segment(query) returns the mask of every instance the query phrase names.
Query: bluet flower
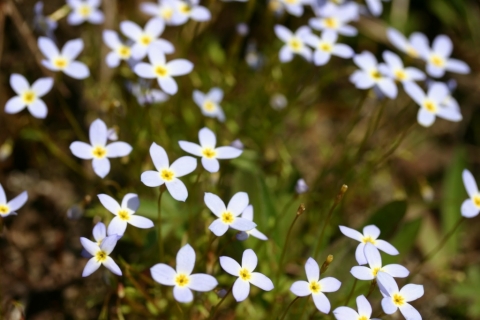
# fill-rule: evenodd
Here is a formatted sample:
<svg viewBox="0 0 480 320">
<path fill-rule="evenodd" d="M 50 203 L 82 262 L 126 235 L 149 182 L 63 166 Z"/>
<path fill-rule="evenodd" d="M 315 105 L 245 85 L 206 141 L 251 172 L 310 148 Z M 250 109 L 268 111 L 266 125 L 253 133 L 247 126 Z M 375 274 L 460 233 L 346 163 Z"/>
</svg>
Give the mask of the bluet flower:
<svg viewBox="0 0 480 320">
<path fill-rule="evenodd" d="M 97 270 L 101 265 L 103 265 L 112 272 L 117 275 L 123 275 L 120 269 L 113 259 L 109 256 L 115 247 L 118 239 L 117 235 L 113 235 L 104 238 L 100 244 L 93 242 L 86 238 L 82 237 L 80 239 L 82 245 L 88 253 L 92 256 L 85 266 L 82 275 L 83 277 L 87 277 Z"/>
<path fill-rule="evenodd" d="M 193 99 L 195 103 L 199 106 L 201 111 L 204 116 L 208 117 L 217 118 L 221 122 L 225 122 L 225 116 L 220 104 L 223 98 L 223 92 L 220 88 L 214 87 L 209 92 L 205 94 L 197 90 L 193 90 Z"/>
<path fill-rule="evenodd" d="M 294 34 L 287 28 L 281 25 L 276 24 L 274 28 L 275 33 L 279 39 L 283 41 L 285 44 L 281 49 L 279 53 L 279 58 L 281 62 L 288 62 L 293 59 L 294 53 L 303 56 L 307 61 L 311 61 L 312 54 L 311 49 L 306 45 L 305 40 L 307 36 L 311 33 L 310 27 L 304 26 L 300 27 Z"/>
<path fill-rule="evenodd" d="M 71 9 L 71 13 L 67 16 L 67 22 L 71 25 L 78 25 L 86 21 L 87 21 L 93 24 L 99 24 L 103 23 L 104 19 L 104 14 L 98 9 L 101 4 L 101 0 L 67 0 L 67 3 Z"/>
<path fill-rule="evenodd" d="M 466 190 L 470 198 L 465 200 L 462 204 L 461 209 L 461 215 L 467 218 L 471 218 L 478 215 L 480 211 L 480 193 L 476 182 L 473 176 L 469 170 L 465 169 L 462 174 L 463 182 Z"/>
<path fill-rule="evenodd" d="M 361 295 L 356 298 L 357 308 L 358 308 L 358 312 L 351 308 L 345 306 L 336 308 L 333 312 L 334 315 L 337 320 L 381 320 L 377 318 L 371 318 L 372 312 L 372 308 L 369 302 L 365 296 Z"/>
<path fill-rule="evenodd" d="M 0 185 L 0 217 L 6 217 L 10 215 L 17 215 L 16 211 L 22 207 L 26 202 L 28 199 L 28 195 L 27 191 L 22 192 L 21 194 L 17 196 L 13 199 L 9 201 L 7 201 L 6 195 L 4 190 L 1 184 Z"/>
</svg>

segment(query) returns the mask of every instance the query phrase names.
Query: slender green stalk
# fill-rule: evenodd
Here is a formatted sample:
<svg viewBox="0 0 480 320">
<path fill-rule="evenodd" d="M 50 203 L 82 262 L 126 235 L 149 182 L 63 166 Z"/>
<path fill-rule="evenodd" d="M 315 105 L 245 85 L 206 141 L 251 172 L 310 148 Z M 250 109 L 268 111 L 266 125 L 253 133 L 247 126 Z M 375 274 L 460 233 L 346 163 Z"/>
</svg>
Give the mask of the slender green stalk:
<svg viewBox="0 0 480 320">
<path fill-rule="evenodd" d="M 286 315 L 287 315 L 288 311 L 293 304 L 301 297 L 297 296 L 287 307 L 285 311 L 280 319 L 281 320 L 285 319 Z"/>
<path fill-rule="evenodd" d="M 165 184 L 164 184 L 160 186 L 160 191 L 158 199 L 158 215 L 157 219 L 158 229 L 158 241 L 159 249 L 160 259 L 164 259 L 163 241 L 161 233 L 162 226 L 161 211 L 161 204 L 162 196 L 166 188 Z"/>
<path fill-rule="evenodd" d="M 366 296 L 367 299 L 373 292 L 377 285 L 377 282 L 375 278 L 374 280 L 372 280 L 369 290 Z"/>
<path fill-rule="evenodd" d="M 322 242 L 326 227 L 329 223 L 331 217 L 335 209 L 342 199 L 345 193 L 348 189 L 348 185 L 342 185 L 340 191 L 337 195 L 333 204 L 329 211 L 325 222 L 322 228 L 319 238 L 319 242 L 318 242 L 315 250 L 313 255 L 314 259 L 318 254 L 320 250 Z"/>
<path fill-rule="evenodd" d="M 305 314 L 307 307 L 309 301 L 312 296 L 313 295 L 309 295 L 307 301 L 305 301 L 305 302 L 300 315 L 298 318 L 300 320 L 302 319 L 304 314 Z M 315 311 L 313 312 L 316 312 L 316 308 Z"/>
<path fill-rule="evenodd" d="M 213 307 L 212 312 L 211 310 L 210 315 L 208 319 L 208 320 L 213 319 L 220 306 L 224 301 L 230 293 L 231 292 L 233 288 L 233 283 L 232 285 L 227 292 L 223 298 L 221 299 L 217 305 Z"/>
<path fill-rule="evenodd" d="M 355 290 L 358 280 L 356 277 L 355 280 L 351 290 L 344 304 L 346 306 L 347 306 Z"/>
<path fill-rule="evenodd" d="M 292 223 L 289 228 L 285 242 L 280 259 L 277 272 L 277 276 L 276 277 L 278 282 L 279 275 L 280 277 L 280 273 L 283 268 L 283 262 L 286 251 L 287 246 L 290 238 L 293 227 L 300 216 L 305 210 L 305 208 L 304 204 L 300 204 L 299 208 L 297 210 L 296 215 Z"/>
<path fill-rule="evenodd" d="M 385 106 L 387 102 L 386 98 L 380 105 L 380 107 L 376 114 L 376 116 L 371 118 L 370 119 L 368 127 L 358 149 L 356 158 L 358 159 L 362 153 L 364 149 L 369 137 L 371 137 L 377 128 L 381 117 L 385 108 Z"/>
</svg>

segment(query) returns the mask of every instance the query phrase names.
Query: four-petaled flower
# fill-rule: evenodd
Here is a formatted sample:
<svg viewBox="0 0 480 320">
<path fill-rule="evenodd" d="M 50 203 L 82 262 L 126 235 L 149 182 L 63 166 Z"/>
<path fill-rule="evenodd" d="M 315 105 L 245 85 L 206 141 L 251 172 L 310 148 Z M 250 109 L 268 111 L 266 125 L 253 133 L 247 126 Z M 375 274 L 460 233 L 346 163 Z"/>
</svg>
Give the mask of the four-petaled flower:
<svg viewBox="0 0 480 320">
<path fill-rule="evenodd" d="M 73 78 L 78 79 L 86 79 L 90 74 L 88 67 L 83 63 L 75 60 L 83 49 L 84 44 L 82 39 L 76 39 L 67 41 L 61 51 L 60 51 L 51 39 L 44 37 L 39 37 L 38 42 L 38 46 L 40 50 L 47 59 L 42 61 L 43 66 L 52 71 L 61 71 Z"/>
<path fill-rule="evenodd" d="M 131 47 L 125 44 L 121 41 L 117 32 L 112 30 L 103 30 L 103 38 L 104 42 L 112 51 L 106 55 L 106 63 L 110 68 L 114 68 L 119 65 L 121 60 L 129 60 L 132 56 Z"/>
<path fill-rule="evenodd" d="M 178 251 L 176 258 L 176 270 L 168 265 L 161 263 L 157 264 L 150 269 L 153 279 L 160 284 L 170 286 L 174 286 L 173 293 L 174 297 L 178 302 L 187 303 L 193 301 L 193 294 L 191 290 L 204 292 L 213 290 L 218 284 L 217 280 L 211 275 L 201 273 L 197 274 L 192 274 L 195 263 L 195 252 L 189 244 L 187 244 Z"/>
<path fill-rule="evenodd" d="M 153 142 L 150 148 L 150 154 L 155 167 L 157 171 L 147 171 L 142 173 L 141 180 L 144 184 L 150 187 L 157 187 L 165 184 L 172 197 L 179 201 L 185 201 L 188 196 L 188 192 L 183 182 L 177 179 L 194 171 L 197 165 L 197 161 L 195 158 L 188 156 L 180 157 L 170 165 L 168 157 L 163 147 L 160 146 Z"/>
<path fill-rule="evenodd" d="M 370 243 L 379 249 L 390 255 L 398 255 L 399 253 L 397 249 L 387 242 L 383 240 L 377 239 L 380 234 L 379 228 L 374 225 L 368 225 L 363 228 L 363 234 L 353 229 L 343 226 L 339 226 L 341 232 L 346 236 L 355 240 L 359 241 L 360 243 L 357 247 L 355 255 L 358 264 L 361 265 L 367 264 L 367 260 L 364 251 L 366 243 Z"/>
<path fill-rule="evenodd" d="M 461 207 L 461 215 L 467 218 L 471 218 L 478 215 L 480 211 L 480 193 L 476 182 L 473 176 L 469 170 L 465 169 L 462 174 L 463 182 L 467 192 L 470 198 L 464 201 Z"/>
<path fill-rule="evenodd" d="M 104 19 L 104 15 L 99 9 L 100 3 L 101 5 L 101 0 L 67 0 L 67 5 L 71 8 L 71 12 L 67 18 L 67 22 L 71 25 L 78 25 L 86 21 L 87 21 L 93 24 L 99 24 L 103 23 Z"/>
<path fill-rule="evenodd" d="M 357 18 L 358 13 L 358 9 L 354 6 L 346 5 L 341 6 L 337 6 L 332 4 L 328 4 L 318 11 L 318 17 L 312 18 L 309 20 L 309 24 L 313 29 L 321 31 L 327 30 L 331 30 L 339 34 L 346 36 L 356 36 L 358 32 L 356 28 L 352 26 L 348 25 L 348 23 Z"/>
<path fill-rule="evenodd" d="M 307 61 L 310 61 L 312 56 L 312 52 L 310 48 L 305 43 L 306 38 L 311 32 L 310 28 L 306 26 L 300 27 L 294 34 L 287 28 L 281 25 L 275 25 L 274 29 L 275 33 L 279 39 L 283 41 L 285 44 L 281 49 L 279 53 L 279 58 L 280 62 L 287 62 L 292 61 L 294 54 L 302 55 Z"/>
<path fill-rule="evenodd" d="M 225 121 L 225 116 L 220 104 L 223 98 L 223 91 L 219 88 L 214 87 L 206 94 L 197 90 L 193 90 L 193 99 L 195 103 L 199 106 L 203 115 L 207 117 L 217 118 L 221 122 Z"/>
<path fill-rule="evenodd" d="M 189 18 L 195 21 L 200 21 L 198 22 L 207 21 L 211 19 L 211 13 L 206 7 L 199 5 L 200 0 L 188 0 L 186 1 L 174 1 L 174 5 L 175 11 L 172 17 L 172 24 L 177 25 L 181 25 L 187 22 Z"/>
<path fill-rule="evenodd" d="M 22 193 L 13 199 L 9 201 L 7 201 L 6 195 L 4 190 L 1 184 L 0 185 L 0 217 L 6 217 L 10 215 L 17 215 L 16 210 L 20 209 L 26 202 L 28 199 L 28 195 L 27 191 L 22 192 Z"/>
<path fill-rule="evenodd" d="M 186 141 L 179 141 L 180 147 L 185 151 L 196 156 L 201 157 L 201 161 L 204 168 L 211 173 L 219 171 L 219 161 L 216 159 L 231 159 L 239 157 L 243 151 L 230 146 L 226 146 L 215 148 L 216 142 L 216 136 L 210 129 L 205 127 L 200 130 L 198 134 L 200 145 Z"/>
<path fill-rule="evenodd" d="M 425 80 L 426 76 L 422 71 L 414 67 L 409 67 L 405 68 L 403 63 L 399 56 L 394 53 L 390 51 L 384 51 L 382 55 L 384 60 L 387 63 L 380 63 L 378 67 L 380 72 L 397 81 L 402 83 L 418 81 Z"/>
<path fill-rule="evenodd" d="M 105 123 L 101 120 L 97 119 L 90 125 L 89 133 L 90 145 L 84 142 L 77 141 L 72 143 L 70 147 L 71 152 L 78 158 L 88 160 L 93 159 L 92 163 L 94 172 L 100 177 L 103 178 L 110 172 L 110 162 L 108 158 L 114 158 L 127 156 L 132 151 L 132 147 L 128 144 L 124 142 L 114 142 L 107 145 L 108 133 L 108 129 Z"/>
<path fill-rule="evenodd" d="M 247 193 L 243 192 L 238 192 L 232 197 L 227 206 L 224 203 L 218 196 L 212 193 L 205 193 L 204 200 L 207 207 L 219 218 L 210 223 L 209 229 L 217 236 L 222 236 L 227 231 L 229 227 L 241 231 L 249 231 L 256 227 L 255 223 L 244 218 L 238 217 L 245 209 L 249 203 L 249 198 Z"/>
<path fill-rule="evenodd" d="M 420 58 L 420 54 L 418 50 L 418 46 L 428 46 L 428 39 L 423 33 L 417 32 L 412 33 L 408 39 L 401 33 L 397 30 L 393 28 L 387 28 L 387 37 L 392 44 L 398 49 L 411 57 L 416 58 Z"/>
<path fill-rule="evenodd" d="M 81 237 L 80 240 L 83 246 L 88 253 L 92 255 L 92 256 L 85 266 L 82 275 L 83 277 L 87 277 L 97 270 L 101 265 L 103 265 L 112 272 L 117 275 L 123 275 L 120 269 L 113 259 L 109 256 L 115 247 L 118 239 L 118 235 L 112 235 L 106 237 L 102 240 L 100 244 L 93 242 L 87 238 Z"/>
<path fill-rule="evenodd" d="M 247 239 L 250 235 L 265 241 L 269 239 L 263 233 L 259 231 L 255 228 L 252 229 L 247 231 L 242 231 L 240 234 L 240 238 Z M 253 216 L 254 214 L 252 205 L 248 205 L 242 213 L 240 217 L 244 219 L 246 219 L 250 221 L 253 221 Z M 237 235 L 237 239 L 239 238 Z"/>
<path fill-rule="evenodd" d="M 247 298 L 250 291 L 250 284 L 253 284 L 263 290 L 268 291 L 272 290 L 274 286 L 271 280 L 263 274 L 258 272 L 253 272 L 257 265 L 258 259 L 255 253 L 251 248 L 244 251 L 242 258 L 242 265 L 230 257 L 224 256 L 220 256 L 220 264 L 224 271 L 238 278 L 234 283 L 232 291 L 234 297 L 237 302 L 241 302 Z"/>
<path fill-rule="evenodd" d="M 127 228 L 127 224 L 131 224 L 133 226 L 144 229 L 150 228 L 154 226 L 153 222 L 151 220 L 134 214 L 140 205 L 139 199 L 137 195 L 138 194 L 128 193 L 123 198 L 121 205 L 113 198 L 105 194 L 99 194 L 98 197 L 103 206 L 115 216 L 110 223 L 108 227 L 108 235 L 117 235 L 122 236 Z"/>
<path fill-rule="evenodd" d="M 369 302 L 365 296 L 361 295 L 356 298 L 357 308 L 358 308 L 358 312 L 351 308 L 345 306 L 336 308 L 333 312 L 334 315 L 337 320 L 381 320 L 377 318 L 371 318 L 372 312 L 372 308 Z"/>
<path fill-rule="evenodd" d="M 35 81 L 31 86 L 25 78 L 19 74 L 12 74 L 10 77 L 10 84 L 12 88 L 18 95 L 9 99 L 6 104 L 5 108 L 5 112 L 11 114 L 17 113 L 21 111 L 26 107 L 31 114 L 35 117 L 41 119 L 45 118 L 48 112 L 48 110 L 44 102 L 40 98 L 49 92 L 53 85 L 53 78 L 41 78 Z"/>
<path fill-rule="evenodd" d="M 325 65 L 330 59 L 332 55 L 347 59 L 352 57 L 354 53 L 353 49 L 347 45 L 341 44 L 336 43 L 338 36 L 336 32 L 329 30 L 325 30 L 320 38 L 313 34 L 306 35 L 305 42 L 313 48 L 314 48 L 313 59 L 314 64 L 318 66 L 321 65 Z"/>
<path fill-rule="evenodd" d="M 340 288 L 341 282 L 332 277 L 327 277 L 320 280 L 320 269 L 318 264 L 313 258 L 309 258 L 305 265 L 305 269 L 308 281 L 297 281 L 292 284 L 290 288 L 291 292 L 300 297 L 307 296 L 311 294 L 315 305 L 318 310 L 326 314 L 330 313 L 330 303 L 324 292 L 335 292 Z"/>
</svg>

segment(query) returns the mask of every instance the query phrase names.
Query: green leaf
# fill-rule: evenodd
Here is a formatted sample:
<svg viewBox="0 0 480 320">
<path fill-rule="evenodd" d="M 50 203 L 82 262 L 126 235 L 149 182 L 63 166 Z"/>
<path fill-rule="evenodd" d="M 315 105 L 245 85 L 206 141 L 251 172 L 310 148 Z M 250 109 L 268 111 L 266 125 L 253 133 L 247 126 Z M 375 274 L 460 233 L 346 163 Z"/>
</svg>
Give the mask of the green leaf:
<svg viewBox="0 0 480 320">
<path fill-rule="evenodd" d="M 376 225 L 381 231 L 381 238 L 386 239 L 390 238 L 395 232 L 397 227 L 405 216 L 407 209 L 407 202 L 403 200 L 399 201 L 394 201 L 387 204 L 380 208 L 371 216 L 366 225 Z"/>
<path fill-rule="evenodd" d="M 389 242 L 400 252 L 400 256 L 395 256 L 385 255 L 383 259 L 383 266 L 391 263 L 397 263 L 401 260 L 403 256 L 408 254 L 413 246 L 414 246 L 417 239 L 418 234 L 421 228 L 422 222 L 422 218 L 418 218 L 408 222 L 403 225 L 392 240 Z"/>
</svg>

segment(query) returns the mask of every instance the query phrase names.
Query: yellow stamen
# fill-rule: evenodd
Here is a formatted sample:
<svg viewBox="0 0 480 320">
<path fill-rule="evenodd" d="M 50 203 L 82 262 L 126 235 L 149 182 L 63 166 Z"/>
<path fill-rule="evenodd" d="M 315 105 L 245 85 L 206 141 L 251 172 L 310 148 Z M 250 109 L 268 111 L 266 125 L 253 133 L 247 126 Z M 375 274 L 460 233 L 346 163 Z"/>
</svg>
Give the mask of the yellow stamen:
<svg viewBox="0 0 480 320">
<path fill-rule="evenodd" d="M 36 97 L 36 94 L 31 90 L 26 90 L 22 95 L 22 99 L 23 103 L 28 104 L 30 104 L 35 101 Z"/>
<path fill-rule="evenodd" d="M 397 293 L 395 294 L 394 294 L 392 298 L 393 302 L 396 306 L 401 306 L 405 304 L 405 299 L 401 294 Z"/>
<path fill-rule="evenodd" d="M 438 55 L 433 55 L 430 57 L 430 61 L 434 66 L 439 67 L 444 67 L 446 63 L 445 59 L 442 57 Z"/>
<path fill-rule="evenodd" d="M 311 281 L 309 284 L 309 289 L 311 292 L 316 294 L 316 293 L 320 292 L 321 288 L 321 287 L 318 281 Z"/>
<path fill-rule="evenodd" d="M 176 278 L 175 276 L 175 281 L 176 285 L 180 287 L 184 287 L 188 285 L 190 281 L 189 276 L 185 274 L 177 274 Z"/>
<path fill-rule="evenodd" d="M 430 112 L 435 113 L 436 113 L 437 109 L 437 107 L 435 103 L 432 101 L 428 100 L 424 102 L 424 108 Z"/>
<path fill-rule="evenodd" d="M 227 211 L 222 213 L 221 218 L 222 222 L 226 224 L 232 224 L 235 219 L 234 215 L 230 212 Z"/>
<path fill-rule="evenodd" d="M 152 42 L 152 37 L 150 35 L 144 34 L 141 37 L 140 35 L 139 41 L 142 45 L 147 46 Z"/>
<path fill-rule="evenodd" d="M 319 49 L 325 52 L 332 52 L 333 48 L 334 47 L 330 44 L 324 42 L 319 45 Z"/>
<path fill-rule="evenodd" d="M 366 316 L 361 316 L 357 319 L 360 320 L 368 320 L 370 319 Z"/>
<path fill-rule="evenodd" d="M 202 152 L 203 156 L 209 159 L 215 158 L 216 154 L 217 156 L 217 151 L 214 149 L 207 147 L 205 148 L 203 148 Z"/>
<path fill-rule="evenodd" d="M 375 267 L 377 268 L 373 268 L 372 271 L 373 276 L 376 277 L 378 273 L 381 269 L 381 267 Z"/>
<path fill-rule="evenodd" d="M 117 49 L 117 53 L 122 59 L 126 59 L 130 58 L 131 54 L 131 50 L 128 46 L 122 45 Z"/>
<path fill-rule="evenodd" d="M 170 20 L 172 18 L 173 14 L 173 9 L 171 8 L 165 8 L 161 10 L 160 15 L 160 16 L 166 20 Z"/>
<path fill-rule="evenodd" d="M 163 66 L 156 66 L 154 70 L 154 71 L 158 78 L 159 77 L 164 77 L 168 75 L 168 70 Z"/>
<path fill-rule="evenodd" d="M 242 280 L 247 281 L 249 281 L 251 278 L 251 272 L 246 269 L 247 268 L 242 268 L 239 272 L 239 276 Z"/>
<path fill-rule="evenodd" d="M 107 152 L 106 148 L 99 146 L 97 146 L 93 148 L 92 153 L 95 158 L 100 159 L 104 158 L 106 156 Z"/>
<path fill-rule="evenodd" d="M 63 69 L 67 67 L 68 63 L 67 59 L 66 59 L 62 57 L 58 57 L 53 60 L 53 64 L 56 68 L 61 69 Z"/>
<path fill-rule="evenodd" d="M 374 70 L 370 72 L 371 77 L 375 80 L 377 81 L 381 79 L 382 77 L 381 73 L 377 70 Z"/>
<path fill-rule="evenodd" d="M 97 262 L 100 262 L 101 263 L 107 260 L 108 256 L 106 252 L 102 250 L 99 250 L 95 255 L 95 260 L 96 258 Z"/>
<path fill-rule="evenodd" d="M 475 195 L 472 200 L 473 200 L 474 205 L 479 208 L 480 208 L 480 195 Z"/>
<path fill-rule="evenodd" d="M 203 107 L 206 111 L 211 112 L 212 112 L 216 109 L 216 105 L 211 101 L 208 100 L 204 102 Z"/>
<path fill-rule="evenodd" d="M 90 6 L 86 5 L 82 5 L 76 10 L 78 10 L 78 14 L 84 18 L 86 18 L 91 15 L 92 9 Z"/>
<path fill-rule="evenodd" d="M 406 52 L 408 55 L 414 58 L 420 57 L 419 56 L 419 55 L 418 51 L 413 48 L 412 46 L 408 46 Z"/>
<path fill-rule="evenodd" d="M 8 213 L 9 213 L 10 209 L 9 208 L 6 204 L 0 204 L 0 215 L 4 215 Z"/>
<path fill-rule="evenodd" d="M 375 245 L 376 242 L 371 236 L 367 236 L 363 238 L 362 241 L 362 242 L 366 244 L 366 243 L 370 243 Z"/>
<path fill-rule="evenodd" d="M 297 3 L 299 1 L 297 0 L 285 0 L 285 3 L 292 5 Z"/>
<path fill-rule="evenodd" d="M 181 4 L 179 11 L 185 14 L 187 14 L 191 12 L 192 8 L 187 4 L 183 3 L 184 4 Z"/>
<path fill-rule="evenodd" d="M 395 76 L 399 81 L 403 81 L 407 79 L 407 75 L 405 71 L 400 69 L 396 71 L 395 72 Z"/>
<path fill-rule="evenodd" d="M 125 221 L 129 221 L 130 219 L 130 215 L 128 211 L 123 209 L 118 212 L 118 216 L 121 220 Z"/>
<path fill-rule="evenodd" d="M 299 51 L 302 47 L 302 43 L 299 39 L 295 38 L 294 38 L 290 40 L 289 45 L 293 51 Z"/>
<path fill-rule="evenodd" d="M 325 26 L 329 28 L 334 29 L 338 27 L 338 22 L 336 18 L 332 17 L 327 17 L 329 18 L 325 18 L 324 21 Z"/>
<path fill-rule="evenodd" d="M 175 178 L 173 177 L 175 176 L 173 171 L 169 169 L 163 169 L 160 174 L 161 178 L 165 181 L 171 181 Z"/>
</svg>

